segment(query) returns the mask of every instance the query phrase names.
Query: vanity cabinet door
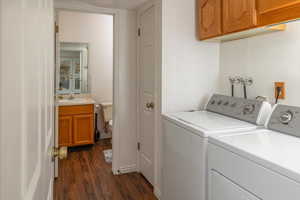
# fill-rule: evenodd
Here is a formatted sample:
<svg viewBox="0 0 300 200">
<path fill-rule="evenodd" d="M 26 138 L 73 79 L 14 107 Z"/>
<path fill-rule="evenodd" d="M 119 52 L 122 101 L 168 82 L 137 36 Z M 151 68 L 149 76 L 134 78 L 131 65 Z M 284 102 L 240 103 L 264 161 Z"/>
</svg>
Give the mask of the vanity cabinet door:
<svg viewBox="0 0 300 200">
<path fill-rule="evenodd" d="M 59 119 L 59 146 L 71 146 L 73 142 L 72 139 L 73 120 L 73 117 L 71 116 L 60 116 Z"/>
<path fill-rule="evenodd" d="M 257 24 L 256 4 L 256 0 L 223 0 L 223 30 L 224 34 L 230 33 L 233 32 L 245 30 L 256 26 Z"/>
<path fill-rule="evenodd" d="M 201 40 L 217 36 L 222 34 L 221 25 L 221 0 L 199 0 L 199 28 L 199 32 L 200 36 L 199 36 Z"/>
<path fill-rule="evenodd" d="M 81 115 L 74 115 L 73 118 L 73 142 L 74 142 L 73 146 L 80 145 L 93 144 L 94 142 L 94 115 L 92 114 L 83 114 Z"/>
</svg>

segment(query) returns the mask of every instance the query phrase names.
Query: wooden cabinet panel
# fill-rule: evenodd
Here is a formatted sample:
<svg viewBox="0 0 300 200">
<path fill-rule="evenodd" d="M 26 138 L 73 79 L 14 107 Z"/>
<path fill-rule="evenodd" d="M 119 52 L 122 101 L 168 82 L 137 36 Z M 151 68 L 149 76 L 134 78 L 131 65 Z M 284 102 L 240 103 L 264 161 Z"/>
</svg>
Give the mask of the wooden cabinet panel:
<svg viewBox="0 0 300 200">
<path fill-rule="evenodd" d="M 94 115 L 92 114 L 86 114 L 84 115 L 77 115 L 73 116 L 73 121 L 74 125 L 73 130 L 74 135 L 73 140 L 74 140 L 74 144 L 77 145 L 93 144 L 94 142 Z"/>
<path fill-rule="evenodd" d="M 258 0 L 257 2 L 258 6 L 257 4 L 258 11 L 259 13 L 263 13 L 270 12 L 277 9 L 281 9 L 285 7 L 292 6 L 292 5 L 300 3 L 300 0 Z"/>
<path fill-rule="evenodd" d="M 200 36 L 199 35 L 200 39 L 204 39 L 214 37 L 222 34 L 221 23 L 221 0 L 199 0 L 199 20 L 200 28 L 199 32 Z"/>
<path fill-rule="evenodd" d="M 77 146 L 90 144 L 94 144 L 94 105 L 80 105 L 78 106 L 63 106 L 59 107 L 59 142 L 59 146 Z"/>
<path fill-rule="evenodd" d="M 94 105 L 79 105 L 77 106 L 63 106 L 59 107 L 59 113 L 60 117 L 62 115 L 69 115 L 84 114 L 93 113 L 94 109 Z"/>
<path fill-rule="evenodd" d="M 223 30 L 225 34 L 228 33 L 244 30 L 249 28 L 257 26 L 256 0 L 223 0 Z"/>
<path fill-rule="evenodd" d="M 72 120 L 72 116 L 62 116 L 60 117 L 59 118 L 59 146 L 71 146 L 72 144 L 72 128 L 73 124 Z"/>
<path fill-rule="evenodd" d="M 257 0 L 258 17 L 259 23 L 260 26 L 273 24 L 283 22 L 300 18 L 300 0 Z"/>
</svg>

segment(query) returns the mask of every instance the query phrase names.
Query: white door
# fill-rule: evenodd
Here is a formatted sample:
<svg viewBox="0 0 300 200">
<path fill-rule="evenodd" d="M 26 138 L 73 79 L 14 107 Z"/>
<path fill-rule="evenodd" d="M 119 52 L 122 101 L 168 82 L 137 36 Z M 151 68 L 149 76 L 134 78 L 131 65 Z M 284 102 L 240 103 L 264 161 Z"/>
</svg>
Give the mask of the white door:
<svg viewBox="0 0 300 200">
<path fill-rule="evenodd" d="M 1 69 L 0 78 L 0 122 L 1 128 L 0 149 L 1 180 L 0 200 L 51 200 L 53 187 L 53 164 L 51 154 L 53 143 L 54 127 L 53 129 L 54 97 L 54 35 L 53 4 L 52 0 L 1 0 L 0 5 L 0 64 Z"/>
<path fill-rule="evenodd" d="M 140 99 L 140 109 L 140 152 L 139 156 L 140 164 L 140 171 L 149 182 L 153 185 L 154 177 L 154 146 L 155 124 L 155 109 L 156 109 L 154 104 L 155 100 L 155 37 L 154 39 L 155 33 L 154 27 L 155 21 L 155 10 L 153 6 L 145 11 L 140 15 L 140 54 Z"/>
</svg>

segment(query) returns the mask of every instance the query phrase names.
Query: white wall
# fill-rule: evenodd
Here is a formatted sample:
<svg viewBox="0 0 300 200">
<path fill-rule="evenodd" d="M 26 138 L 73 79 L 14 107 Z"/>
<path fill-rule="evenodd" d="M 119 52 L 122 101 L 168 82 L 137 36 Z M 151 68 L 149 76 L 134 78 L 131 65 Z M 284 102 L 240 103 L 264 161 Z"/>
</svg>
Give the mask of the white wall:
<svg viewBox="0 0 300 200">
<path fill-rule="evenodd" d="M 88 43 L 89 45 L 88 66 L 89 64 L 88 73 L 88 85 L 89 91 L 94 99 L 99 103 L 104 102 L 112 102 L 113 90 L 113 15 L 107 15 L 88 13 L 64 11 L 60 11 L 58 20 L 60 28 L 59 36 L 61 42 L 73 42 Z"/>
<path fill-rule="evenodd" d="M 300 98 L 299 88 L 300 84 L 300 61 L 299 57 L 300 47 L 300 22 L 295 22 L 288 24 L 287 30 L 283 32 L 273 33 L 246 39 L 229 42 L 221 44 L 220 55 L 220 75 L 219 90 L 221 93 L 230 94 L 230 87 L 228 77 L 233 75 L 250 76 L 254 78 L 254 85 L 249 88 L 249 97 L 255 97 L 259 95 L 266 96 L 274 102 L 274 81 L 282 81 L 286 82 L 287 91 L 287 99 L 280 102 L 283 103 L 300 106 L 299 98 Z M 237 95 L 242 96 L 242 91 L 240 86 Z"/>
<path fill-rule="evenodd" d="M 213 92 L 217 84 L 219 65 L 219 44 L 202 42 L 198 41 L 196 35 L 196 0 L 163 0 L 162 16 L 163 18 L 163 43 L 163 82 L 164 86 L 163 91 L 163 111 L 170 112 L 195 109 L 199 109 Z"/>
<path fill-rule="evenodd" d="M 215 43 L 201 42 L 196 37 L 197 18 L 195 10 L 196 10 L 196 0 L 162 0 L 162 85 L 162 112 L 172 112 L 196 109 L 202 107 L 209 97 L 215 90 L 218 82 L 219 62 L 219 44 Z M 161 191 L 161 180 L 159 180 L 156 186 L 156 189 Z M 158 174 L 161 179 L 161 169 Z M 162 167 L 159 162 L 159 167 Z"/>
<path fill-rule="evenodd" d="M 136 12 L 132 11 L 127 11 L 123 10 L 119 12 L 120 18 L 119 25 L 120 29 L 119 38 L 119 108 L 118 112 L 120 121 L 119 122 L 119 145 L 119 164 L 121 172 L 134 171 L 136 170 L 137 162 L 137 134 L 136 130 L 137 122 L 137 82 L 136 47 L 137 43 L 136 42 Z"/>
</svg>

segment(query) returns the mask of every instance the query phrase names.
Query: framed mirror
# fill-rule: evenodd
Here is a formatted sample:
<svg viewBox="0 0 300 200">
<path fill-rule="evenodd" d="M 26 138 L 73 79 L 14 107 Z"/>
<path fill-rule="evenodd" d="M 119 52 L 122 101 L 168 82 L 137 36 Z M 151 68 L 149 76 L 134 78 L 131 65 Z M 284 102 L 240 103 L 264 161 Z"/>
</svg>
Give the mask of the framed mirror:
<svg viewBox="0 0 300 200">
<path fill-rule="evenodd" d="M 88 79 L 87 81 L 88 75 L 88 43 L 72 43 L 60 42 L 60 64 L 58 73 L 58 79 L 57 94 L 77 94 L 88 93 Z"/>
</svg>

